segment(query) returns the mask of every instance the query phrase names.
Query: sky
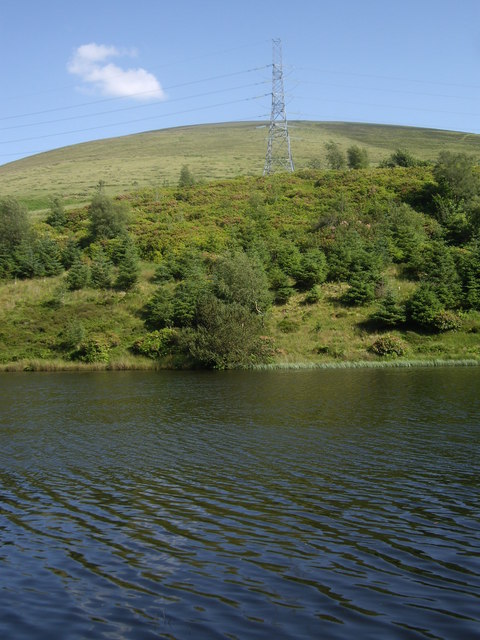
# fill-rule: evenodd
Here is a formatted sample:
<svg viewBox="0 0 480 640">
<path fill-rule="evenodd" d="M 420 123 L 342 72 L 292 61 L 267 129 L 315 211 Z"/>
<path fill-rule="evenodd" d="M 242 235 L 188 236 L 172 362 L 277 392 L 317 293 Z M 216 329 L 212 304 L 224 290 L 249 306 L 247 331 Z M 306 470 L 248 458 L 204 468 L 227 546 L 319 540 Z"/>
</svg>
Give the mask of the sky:
<svg viewBox="0 0 480 640">
<path fill-rule="evenodd" d="M 207 123 L 247 121 L 254 127 L 271 116 L 272 39 L 281 39 L 287 120 L 341 121 L 392 124 L 480 133 L 480 2 L 476 0 L 275 0 L 168 0 L 0 0 L 0 165 L 37 153 L 82 142 L 166 128 Z"/>
</svg>

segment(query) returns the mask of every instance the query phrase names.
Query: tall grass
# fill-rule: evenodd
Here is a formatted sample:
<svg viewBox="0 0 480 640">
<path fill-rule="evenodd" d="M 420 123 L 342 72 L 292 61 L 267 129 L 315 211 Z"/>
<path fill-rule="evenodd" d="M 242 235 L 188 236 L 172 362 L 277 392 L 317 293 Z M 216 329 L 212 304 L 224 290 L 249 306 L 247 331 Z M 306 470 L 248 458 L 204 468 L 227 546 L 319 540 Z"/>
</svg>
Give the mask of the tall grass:
<svg viewBox="0 0 480 640">
<path fill-rule="evenodd" d="M 435 359 L 428 359 L 424 360 L 400 360 L 378 361 L 355 361 L 329 362 L 309 362 L 273 363 L 253 365 L 250 368 L 254 370 L 295 370 L 318 369 L 342 369 L 365 368 L 402 368 L 435 367 L 473 367 L 480 366 L 480 359 L 465 359 L 461 360 Z"/>
</svg>

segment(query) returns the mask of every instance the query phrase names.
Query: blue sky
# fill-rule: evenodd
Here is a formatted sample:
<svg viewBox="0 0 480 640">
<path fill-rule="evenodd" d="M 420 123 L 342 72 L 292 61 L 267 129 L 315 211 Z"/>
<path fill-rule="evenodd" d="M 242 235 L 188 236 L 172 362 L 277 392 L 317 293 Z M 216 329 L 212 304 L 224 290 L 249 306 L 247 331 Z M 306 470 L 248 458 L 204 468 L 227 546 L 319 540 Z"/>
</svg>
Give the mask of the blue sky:
<svg viewBox="0 0 480 640">
<path fill-rule="evenodd" d="M 0 102 L 0 164 L 47 150 L 91 140 L 183 125 L 242 120 L 255 121 L 269 118 L 271 81 L 271 39 L 282 39 L 287 115 L 290 120 L 348 121 L 407 125 L 480 133 L 480 3 L 476 0 L 362 0 L 326 1 L 214 0 L 196 1 L 128 0 L 1 0 L 0 37 L 2 98 Z"/>
</svg>

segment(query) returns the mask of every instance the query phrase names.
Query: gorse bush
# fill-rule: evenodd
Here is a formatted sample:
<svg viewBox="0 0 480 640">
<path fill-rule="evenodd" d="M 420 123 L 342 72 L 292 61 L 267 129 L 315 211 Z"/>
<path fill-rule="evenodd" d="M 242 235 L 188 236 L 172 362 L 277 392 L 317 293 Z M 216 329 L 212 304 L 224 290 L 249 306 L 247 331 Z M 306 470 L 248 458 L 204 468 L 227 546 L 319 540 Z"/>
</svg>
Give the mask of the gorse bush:
<svg viewBox="0 0 480 640">
<path fill-rule="evenodd" d="M 400 357 L 404 355 L 406 351 L 405 345 L 401 339 L 394 335 L 386 334 L 376 339 L 370 347 L 369 350 L 376 355 L 383 357 Z"/>
<path fill-rule="evenodd" d="M 86 341 L 81 343 L 78 349 L 72 353 L 72 359 L 87 363 L 104 363 L 108 362 L 110 353 L 110 346 L 103 340 L 96 338 L 91 338 Z"/>
<path fill-rule="evenodd" d="M 135 353 L 149 358 L 156 359 L 166 356 L 172 349 L 178 341 L 178 334 L 176 330 L 171 328 L 166 328 L 156 331 L 150 332 L 136 340 L 132 346 L 132 351 Z"/>
</svg>

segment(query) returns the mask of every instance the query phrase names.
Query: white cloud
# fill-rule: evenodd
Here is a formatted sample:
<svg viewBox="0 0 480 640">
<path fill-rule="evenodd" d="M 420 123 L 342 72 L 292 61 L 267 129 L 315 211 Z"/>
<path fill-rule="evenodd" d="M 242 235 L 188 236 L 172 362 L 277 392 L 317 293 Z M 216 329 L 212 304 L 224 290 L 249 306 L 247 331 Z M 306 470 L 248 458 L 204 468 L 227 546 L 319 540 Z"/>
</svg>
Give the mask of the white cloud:
<svg viewBox="0 0 480 640">
<path fill-rule="evenodd" d="M 125 69 L 108 61 L 112 58 L 126 56 L 133 57 L 137 55 L 135 50 L 121 50 L 113 46 L 91 43 L 77 48 L 67 66 L 69 72 L 80 77 L 86 84 L 94 87 L 104 95 L 115 97 L 131 97 L 139 100 L 166 99 L 166 96 L 159 82 L 154 75 L 142 68 Z"/>
</svg>

